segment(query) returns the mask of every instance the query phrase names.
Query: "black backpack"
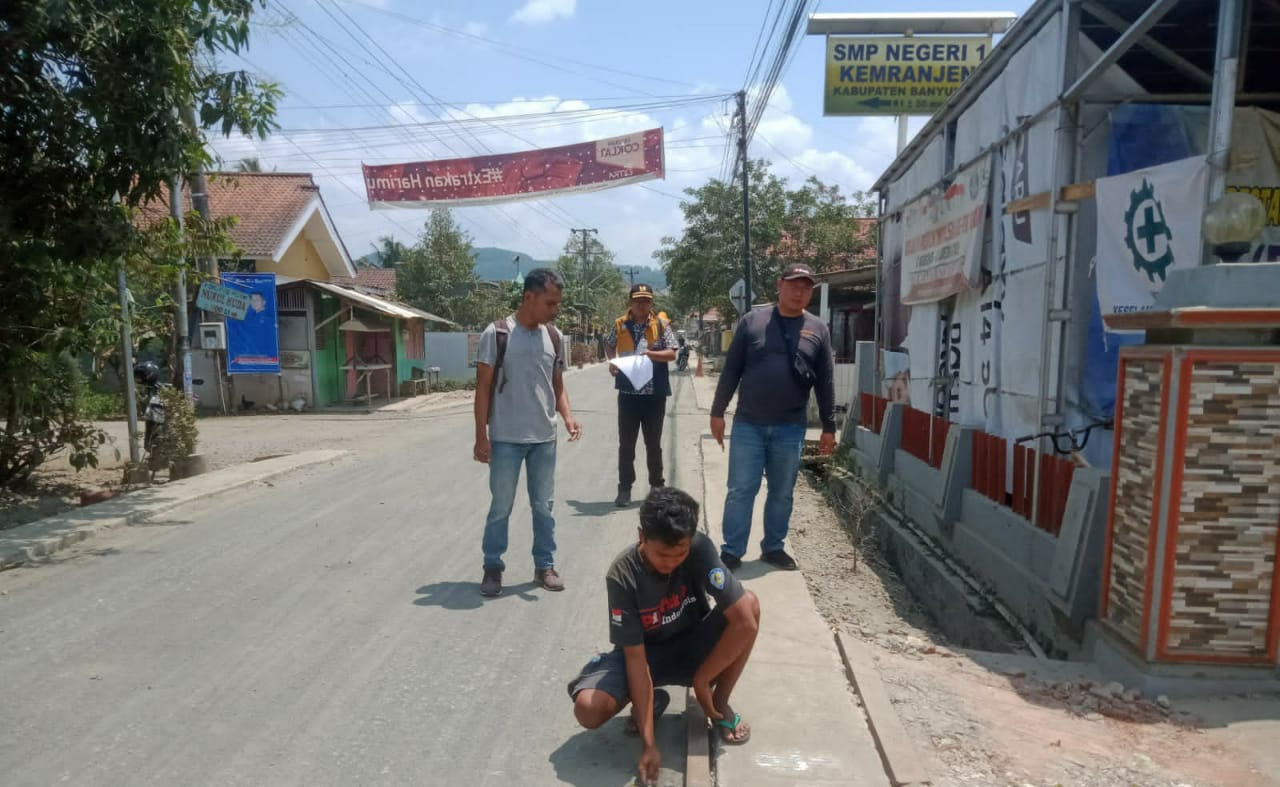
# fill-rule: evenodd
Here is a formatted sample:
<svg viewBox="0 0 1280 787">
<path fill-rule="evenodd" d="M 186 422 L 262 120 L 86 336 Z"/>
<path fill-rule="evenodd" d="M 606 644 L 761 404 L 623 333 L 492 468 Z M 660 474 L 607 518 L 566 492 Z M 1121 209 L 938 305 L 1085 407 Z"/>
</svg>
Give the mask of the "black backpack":
<svg viewBox="0 0 1280 787">
<path fill-rule="evenodd" d="M 496 343 L 496 355 L 492 379 L 490 384 L 489 415 L 492 415 L 496 394 L 504 390 L 506 381 L 505 376 L 499 384 L 499 380 L 509 337 L 509 329 L 506 318 L 501 318 L 493 321 Z M 562 340 L 560 332 L 554 325 L 546 324 L 545 327 L 548 332 L 553 343 L 555 355 L 554 368 L 560 368 L 562 361 Z"/>
</svg>

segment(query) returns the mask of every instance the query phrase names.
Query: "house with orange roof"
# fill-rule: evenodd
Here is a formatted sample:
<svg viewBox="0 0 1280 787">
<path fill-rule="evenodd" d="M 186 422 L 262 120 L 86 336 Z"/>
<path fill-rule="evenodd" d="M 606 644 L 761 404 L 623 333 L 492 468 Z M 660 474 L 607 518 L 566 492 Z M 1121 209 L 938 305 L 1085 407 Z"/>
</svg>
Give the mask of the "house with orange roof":
<svg viewBox="0 0 1280 787">
<path fill-rule="evenodd" d="M 193 348 L 193 375 L 207 381 L 200 393 L 202 403 L 228 411 L 261 409 L 265 407 L 313 409 L 355 400 L 391 399 L 415 387 L 409 382 L 421 378 L 426 365 L 425 333 L 428 322 L 452 324 L 445 319 L 394 301 L 394 280 L 388 289 L 363 286 L 351 257 L 336 228 L 318 186 L 308 173 L 252 173 L 230 172 L 207 175 L 210 214 L 213 219 L 235 218 L 229 233 L 239 256 L 218 260 L 219 273 L 273 274 L 276 279 L 280 374 L 238 374 L 223 378 L 226 367 L 222 350 Z M 167 214 L 167 206 L 159 203 L 143 212 Z M 184 186 L 184 205 L 190 205 L 190 184 Z M 202 336 L 193 324 L 192 337 Z"/>
</svg>

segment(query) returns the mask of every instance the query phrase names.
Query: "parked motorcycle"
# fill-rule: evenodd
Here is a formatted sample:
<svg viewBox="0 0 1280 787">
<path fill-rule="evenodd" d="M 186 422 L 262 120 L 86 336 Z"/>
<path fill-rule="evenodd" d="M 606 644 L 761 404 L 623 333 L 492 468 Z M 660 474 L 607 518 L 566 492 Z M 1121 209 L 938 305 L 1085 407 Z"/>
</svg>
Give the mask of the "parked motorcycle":
<svg viewBox="0 0 1280 787">
<path fill-rule="evenodd" d="M 135 383 L 144 391 L 142 411 L 140 415 L 144 423 L 143 447 L 148 465 L 153 471 L 159 469 L 163 461 L 156 455 L 154 450 L 166 428 L 166 406 L 160 391 L 171 386 L 160 381 L 160 369 L 153 361 L 142 361 L 135 364 L 133 371 Z M 196 379 L 191 382 L 197 385 L 203 384 L 203 380 Z M 198 404 L 198 397 L 193 394 L 192 399 Z"/>
</svg>

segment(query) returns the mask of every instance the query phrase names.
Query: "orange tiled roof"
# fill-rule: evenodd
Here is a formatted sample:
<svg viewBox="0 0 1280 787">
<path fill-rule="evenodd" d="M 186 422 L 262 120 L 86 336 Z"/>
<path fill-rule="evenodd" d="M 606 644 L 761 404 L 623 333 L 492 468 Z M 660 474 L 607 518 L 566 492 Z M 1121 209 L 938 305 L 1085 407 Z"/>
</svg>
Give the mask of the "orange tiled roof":
<svg viewBox="0 0 1280 787">
<path fill-rule="evenodd" d="M 275 253 L 302 216 L 303 211 L 319 194 L 319 188 L 308 173 L 263 173 L 219 172 L 207 174 L 210 210 L 213 219 L 237 217 L 238 221 L 229 234 L 245 256 L 269 258 Z M 168 215 L 167 197 L 143 207 L 144 220 Z M 183 191 L 184 207 L 188 210 L 192 208 L 189 183 L 185 183 Z"/>
</svg>

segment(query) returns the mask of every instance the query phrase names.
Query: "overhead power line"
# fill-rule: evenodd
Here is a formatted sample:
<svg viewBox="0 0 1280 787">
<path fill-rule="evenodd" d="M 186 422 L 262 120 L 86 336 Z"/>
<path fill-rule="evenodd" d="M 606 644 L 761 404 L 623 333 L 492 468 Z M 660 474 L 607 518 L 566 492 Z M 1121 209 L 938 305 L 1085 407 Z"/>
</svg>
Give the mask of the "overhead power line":
<svg viewBox="0 0 1280 787">
<path fill-rule="evenodd" d="M 341 0 L 346 4 L 359 6 L 371 12 L 387 16 L 428 29 L 466 39 L 495 49 L 500 53 L 514 58 L 537 63 L 553 69 L 586 77 L 636 93 L 651 96 L 648 92 L 600 78 L 597 74 L 602 71 L 649 81 L 698 88 L 697 84 L 657 76 L 644 74 L 560 56 L 543 53 L 485 37 L 477 34 L 459 30 L 357 0 Z M 578 70 L 568 69 L 554 65 L 550 60 L 556 60 L 578 66 Z"/>
</svg>

